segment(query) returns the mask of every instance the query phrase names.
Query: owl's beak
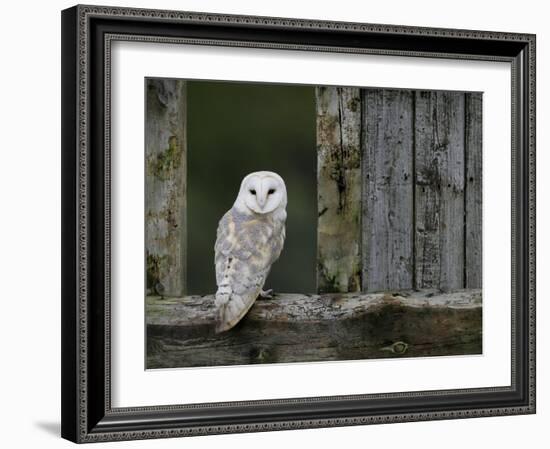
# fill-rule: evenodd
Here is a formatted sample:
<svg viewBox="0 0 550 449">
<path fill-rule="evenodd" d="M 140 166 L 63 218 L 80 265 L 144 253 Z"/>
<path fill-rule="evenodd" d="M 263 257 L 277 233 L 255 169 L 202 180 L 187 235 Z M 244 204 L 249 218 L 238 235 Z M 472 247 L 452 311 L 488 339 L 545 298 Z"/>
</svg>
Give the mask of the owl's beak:
<svg viewBox="0 0 550 449">
<path fill-rule="evenodd" d="M 257 199 L 259 206 L 263 209 L 266 203 L 267 197 L 267 195 L 263 194 L 265 195 L 258 195 Z"/>
</svg>

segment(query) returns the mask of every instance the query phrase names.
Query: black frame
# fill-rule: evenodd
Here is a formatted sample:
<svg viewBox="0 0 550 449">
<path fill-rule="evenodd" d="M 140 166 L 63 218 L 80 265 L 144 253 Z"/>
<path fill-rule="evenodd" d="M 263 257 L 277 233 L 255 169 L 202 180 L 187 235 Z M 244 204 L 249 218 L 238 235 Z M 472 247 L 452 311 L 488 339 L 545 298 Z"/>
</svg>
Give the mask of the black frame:
<svg viewBox="0 0 550 449">
<path fill-rule="evenodd" d="M 427 28 L 197 13 L 78 5 L 62 13 L 62 436 L 76 442 L 107 441 L 221 433 L 258 431 L 535 413 L 535 35 L 526 34 Z M 110 402 L 110 88 L 110 45 L 113 40 L 126 40 L 320 51 L 506 61 L 512 65 L 512 367 L 512 385 L 504 387 L 275 400 L 130 408 L 112 408 Z"/>
</svg>

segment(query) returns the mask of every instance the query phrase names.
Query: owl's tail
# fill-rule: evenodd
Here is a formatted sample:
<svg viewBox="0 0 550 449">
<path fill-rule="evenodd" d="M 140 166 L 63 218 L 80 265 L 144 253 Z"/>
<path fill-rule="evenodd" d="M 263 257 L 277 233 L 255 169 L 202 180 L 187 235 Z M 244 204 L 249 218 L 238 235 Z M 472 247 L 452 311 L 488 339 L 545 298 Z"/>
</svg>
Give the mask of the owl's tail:
<svg viewBox="0 0 550 449">
<path fill-rule="evenodd" d="M 240 294 L 230 287 L 222 284 L 218 289 L 215 301 L 217 312 L 217 317 L 216 333 L 224 332 L 234 327 L 246 314 L 252 306 L 259 293 L 260 289 L 256 289 L 245 294 Z"/>
</svg>

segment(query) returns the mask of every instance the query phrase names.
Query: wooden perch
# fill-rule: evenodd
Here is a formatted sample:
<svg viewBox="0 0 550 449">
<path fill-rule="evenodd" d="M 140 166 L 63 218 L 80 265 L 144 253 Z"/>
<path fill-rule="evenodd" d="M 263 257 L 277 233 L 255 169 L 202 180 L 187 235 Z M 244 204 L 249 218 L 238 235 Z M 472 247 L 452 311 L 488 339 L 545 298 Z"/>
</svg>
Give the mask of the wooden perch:
<svg viewBox="0 0 550 449">
<path fill-rule="evenodd" d="M 158 368 L 270 363 L 279 363 L 445 355 L 480 354 L 482 350 L 481 325 L 482 313 L 481 290 L 471 289 L 444 293 L 433 290 L 374 293 L 343 293 L 316 295 L 290 294 L 275 295 L 273 299 L 258 299 L 246 317 L 233 330 L 220 334 L 214 334 L 215 321 L 214 296 L 190 296 L 179 298 L 148 297 L 146 301 L 147 339 L 147 368 Z"/>
</svg>

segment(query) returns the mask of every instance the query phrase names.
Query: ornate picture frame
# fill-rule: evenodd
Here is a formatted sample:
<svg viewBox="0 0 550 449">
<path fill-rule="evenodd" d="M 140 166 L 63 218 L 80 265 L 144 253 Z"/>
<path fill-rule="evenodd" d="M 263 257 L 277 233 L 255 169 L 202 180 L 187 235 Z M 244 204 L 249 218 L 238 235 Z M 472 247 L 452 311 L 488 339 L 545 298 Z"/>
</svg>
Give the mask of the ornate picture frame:
<svg viewBox="0 0 550 449">
<path fill-rule="evenodd" d="M 62 436 L 76 443 L 337 426 L 535 413 L 535 35 L 524 34 L 258 17 L 78 5 L 62 11 Z M 186 44 L 263 49 L 292 50 L 442 59 L 506 62 L 511 66 L 511 169 L 511 204 L 511 382 L 509 386 L 311 397 L 128 407 L 112 407 L 111 354 L 111 175 L 111 44 L 117 40 L 162 44 Z"/>
</svg>

